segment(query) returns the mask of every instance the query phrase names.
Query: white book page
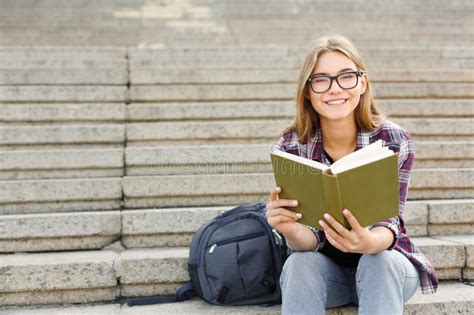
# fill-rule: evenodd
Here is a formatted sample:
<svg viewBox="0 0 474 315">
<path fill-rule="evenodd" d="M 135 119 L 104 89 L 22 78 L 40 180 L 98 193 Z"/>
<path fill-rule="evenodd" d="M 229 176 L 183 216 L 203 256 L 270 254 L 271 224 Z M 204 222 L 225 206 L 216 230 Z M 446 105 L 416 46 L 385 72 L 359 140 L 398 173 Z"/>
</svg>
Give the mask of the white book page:
<svg viewBox="0 0 474 315">
<path fill-rule="evenodd" d="M 277 155 L 287 159 L 292 160 L 311 167 L 324 171 L 328 169 L 329 167 L 321 163 L 305 158 L 279 150 L 275 150 L 271 151 L 271 154 Z"/>
<path fill-rule="evenodd" d="M 382 142 L 383 141 L 379 140 L 367 146 L 342 158 L 331 165 L 330 169 L 333 174 L 337 174 L 356 167 L 359 166 L 368 164 L 375 161 L 380 160 L 386 157 L 393 155 L 394 153 L 386 147 L 382 147 Z"/>
<path fill-rule="evenodd" d="M 343 164 L 350 163 L 355 161 L 359 161 L 363 160 L 366 156 L 377 154 L 378 150 L 382 150 L 382 142 L 383 141 L 379 140 L 357 151 L 351 153 L 345 156 L 334 163 L 332 164 L 331 168 L 331 170 L 333 166 L 336 168 Z"/>
</svg>

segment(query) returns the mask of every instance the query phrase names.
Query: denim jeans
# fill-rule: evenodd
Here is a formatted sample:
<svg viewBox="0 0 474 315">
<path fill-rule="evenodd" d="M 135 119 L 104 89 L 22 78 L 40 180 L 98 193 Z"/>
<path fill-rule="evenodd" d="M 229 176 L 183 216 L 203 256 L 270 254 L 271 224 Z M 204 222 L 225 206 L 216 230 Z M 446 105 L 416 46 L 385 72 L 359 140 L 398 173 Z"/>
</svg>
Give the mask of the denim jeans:
<svg viewBox="0 0 474 315">
<path fill-rule="evenodd" d="M 331 308 L 353 303 L 359 306 L 359 314 L 403 314 L 403 304 L 413 296 L 419 284 L 419 273 L 410 261 L 402 254 L 395 250 L 388 251 L 386 250 L 377 254 L 369 254 L 361 256 L 357 268 L 346 268 L 338 265 L 324 254 L 317 252 L 295 252 L 289 256 L 284 265 L 280 280 L 282 291 L 282 304 L 281 311 L 282 315 L 305 314 L 325 314 L 325 308 Z"/>
</svg>

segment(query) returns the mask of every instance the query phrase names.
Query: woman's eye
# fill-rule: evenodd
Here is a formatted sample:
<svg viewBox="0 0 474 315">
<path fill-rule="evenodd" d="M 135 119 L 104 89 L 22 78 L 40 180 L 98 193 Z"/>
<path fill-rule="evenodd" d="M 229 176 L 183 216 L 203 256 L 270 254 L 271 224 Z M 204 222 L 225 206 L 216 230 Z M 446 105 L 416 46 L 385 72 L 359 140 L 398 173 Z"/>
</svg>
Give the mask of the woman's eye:
<svg viewBox="0 0 474 315">
<path fill-rule="evenodd" d="M 347 73 L 349 74 L 343 74 L 340 78 L 343 80 L 349 80 L 353 79 L 355 75 L 351 73 Z"/>
<path fill-rule="evenodd" d="M 321 78 L 316 78 L 313 80 L 317 83 L 323 83 L 328 81 L 330 79 L 326 78 L 323 78 L 319 77 Z"/>
</svg>

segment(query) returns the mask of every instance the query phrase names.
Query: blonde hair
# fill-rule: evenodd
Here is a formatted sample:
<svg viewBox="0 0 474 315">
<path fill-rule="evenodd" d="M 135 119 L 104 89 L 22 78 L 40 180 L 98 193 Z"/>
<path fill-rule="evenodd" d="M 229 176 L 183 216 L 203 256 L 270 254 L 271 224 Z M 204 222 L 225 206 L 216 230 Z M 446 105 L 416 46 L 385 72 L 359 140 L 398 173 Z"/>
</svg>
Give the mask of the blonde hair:
<svg viewBox="0 0 474 315">
<path fill-rule="evenodd" d="M 291 131 L 296 131 L 299 143 L 305 143 L 315 136 L 315 132 L 319 122 L 319 115 L 313 108 L 309 99 L 307 98 L 309 86 L 306 82 L 314 70 L 318 59 L 323 53 L 335 51 L 339 52 L 345 55 L 356 65 L 357 69 L 366 72 L 366 69 L 362 59 L 354 44 L 348 39 L 341 35 L 333 35 L 319 38 L 313 44 L 305 56 L 298 80 L 296 98 L 296 115 L 293 122 L 283 133 Z M 367 85 L 366 90 L 361 96 L 354 116 L 357 124 L 360 128 L 372 131 L 378 127 L 383 122 L 384 118 L 375 105 L 371 91 L 371 85 L 367 76 Z"/>
</svg>

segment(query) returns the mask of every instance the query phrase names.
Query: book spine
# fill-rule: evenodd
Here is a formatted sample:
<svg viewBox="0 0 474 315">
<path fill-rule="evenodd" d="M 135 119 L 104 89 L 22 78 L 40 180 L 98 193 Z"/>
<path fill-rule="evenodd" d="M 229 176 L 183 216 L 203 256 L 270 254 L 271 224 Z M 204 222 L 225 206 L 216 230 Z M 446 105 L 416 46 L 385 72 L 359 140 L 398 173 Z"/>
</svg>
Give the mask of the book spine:
<svg viewBox="0 0 474 315">
<path fill-rule="evenodd" d="M 350 225 L 343 215 L 342 210 L 342 201 L 339 188 L 337 176 L 327 173 L 323 173 L 322 182 L 323 180 L 323 187 L 326 210 L 330 215 L 347 228 L 350 229 Z"/>
</svg>

